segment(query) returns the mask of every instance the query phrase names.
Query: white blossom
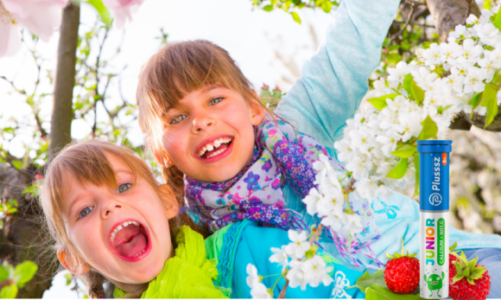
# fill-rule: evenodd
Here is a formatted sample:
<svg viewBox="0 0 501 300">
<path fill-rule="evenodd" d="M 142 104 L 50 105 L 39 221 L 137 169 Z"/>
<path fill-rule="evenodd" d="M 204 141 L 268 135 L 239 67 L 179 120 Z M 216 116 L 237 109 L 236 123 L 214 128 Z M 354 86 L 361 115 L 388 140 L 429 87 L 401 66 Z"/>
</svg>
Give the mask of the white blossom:
<svg viewBox="0 0 501 300">
<path fill-rule="evenodd" d="M 288 272 L 286 276 L 286 277 L 289 281 L 289 285 L 291 288 L 295 288 L 299 286 L 301 290 L 305 290 L 308 283 L 306 274 L 305 274 L 303 269 L 302 267 L 304 263 L 303 261 L 292 261 L 291 264 L 291 268 Z"/>
<path fill-rule="evenodd" d="M 275 263 L 277 263 L 283 266 L 282 271 L 282 272 L 287 268 L 289 260 L 289 258 L 285 250 L 285 246 L 282 246 L 282 248 L 276 248 L 272 247 L 271 249 L 274 254 L 269 258 L 270 262 Z"/>
<path fill-rule="evenodd" d="M 255 266 L 249 263 L 246 269 L 248 276 L 246 279 L 247 285 L 252 288 L 259 284 L 260 283 L 260 279 L 258 275 L 257 270 Z"/>
<path fill-rule="evenodd" d="M 305 261 L 301 266 L 304 274 L 309 285 L 313 287 L 317 287 L 321 282 L 326 286 L 330 285 L 333 281 L 329 274 L 333 269 L 333 267 L 326 267 L 326 264 L 320 256 L 316 255 L 315 256 Z"/>
<path fill-rule="evenodd" d="M 266 287 L 263 283 L 258 283 L 257 285 L 252 288 L 251 289 L 250 293 L 252 298 L 261 299 L 270 299 L 274 298 L 272 296 Z"/>
<path fill-rule="evenodd" d="M 292 243 L 289 244 L 284 248 L 287 255 L 294 259 L 300 259 L 304 257 L 306 251 L 311 248 L 311 244 L 307 240 L 308 235 L 306 231 L 302 231 L 299 233 L 294 230 L 288 230 L 288 236 Z"/>
</svg>

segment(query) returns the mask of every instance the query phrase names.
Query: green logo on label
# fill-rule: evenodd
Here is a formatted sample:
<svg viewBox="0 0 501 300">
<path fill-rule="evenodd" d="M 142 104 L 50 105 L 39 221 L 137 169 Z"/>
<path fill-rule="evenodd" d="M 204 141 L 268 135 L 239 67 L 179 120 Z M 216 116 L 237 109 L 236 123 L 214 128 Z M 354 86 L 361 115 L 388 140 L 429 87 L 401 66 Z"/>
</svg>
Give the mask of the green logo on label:
<svg viewBox="0 0 501 300">
<path fill-rule="evenodd" d="M 424 279 L 428 288 L 431 292 L 430 297 L 434 296 L 433 295 L 433 291 L 437 289 L 437 297 L 442 297 L 439 294 L 440 289 L 443 287 L 443 279 L 445 278 L 445 274 L 446 273 L 442 272 L 442 277 L 436 274 L 433 274 L 428 277 L 424 274 Z"/>
<path fill-rule="evenodd" d="M 437 223 L 437 247 L 438 245 L 437 253 L 437 257 L 438 263 L 440 266 L 444 265 L 447 253 L 446 254 L 445 243 L 445 220 L 442 218 L 440 218 Z"/>
</svg>

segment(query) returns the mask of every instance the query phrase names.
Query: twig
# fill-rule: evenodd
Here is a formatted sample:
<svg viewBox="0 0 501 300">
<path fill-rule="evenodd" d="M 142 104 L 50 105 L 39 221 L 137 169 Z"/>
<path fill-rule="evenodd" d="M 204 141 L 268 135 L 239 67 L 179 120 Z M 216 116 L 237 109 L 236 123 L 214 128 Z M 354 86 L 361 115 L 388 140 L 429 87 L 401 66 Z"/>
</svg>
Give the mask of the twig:
<svg viewBox="0 0 501 300">
<path fill-rule="evenodd" d="M 411 20 L 416 6 L 420 5 L 423 3 L 419 3 L 407 1 L 411 6 L 407 19 L 404 25 L 400 30 L 400 31 L 390 37 L 389 40 L 390 43 L 398 36 L 403 33 L 403 32 L 410 23 Z"/>
<path fill-rule="evenodd" d="M 287 279 L 285 284 L 278 297 L 280 299 L 285 299 L 285 296 L 286 292 L 289 282 L 289 280 Z"/>
</svg>

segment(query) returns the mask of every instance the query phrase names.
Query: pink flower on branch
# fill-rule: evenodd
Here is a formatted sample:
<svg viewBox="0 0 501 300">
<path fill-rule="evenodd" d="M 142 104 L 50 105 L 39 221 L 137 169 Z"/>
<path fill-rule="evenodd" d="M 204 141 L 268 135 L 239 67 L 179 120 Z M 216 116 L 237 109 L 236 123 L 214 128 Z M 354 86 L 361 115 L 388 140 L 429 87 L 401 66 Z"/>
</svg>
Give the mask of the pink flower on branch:
<svg viewBox="0 0 501 300">
<path fill-rule="evenodd" d="M 0 57 L 8 55 L 13 55 L 21 48 L 21 42 L 19 32 L 21 27 L 25 28 L 32 33 L 38 35 L 46 43 L 54 31 L 60 26 L 62 13 L 61 9 L 67 4 L 67 0 L 0 0 Z"/>
<path fill-rule="evenodd" d="M 143 0 L 103 0 L 103 2 L 107 8 L 109 8 L 111 11 L 115 20 L 114 25 L 118 28 L 122 28 L 126 21 L 132 21 L 132 13 L 134 13 L 138 10 L 140 5 L 145 1 Z"/>
</svg>

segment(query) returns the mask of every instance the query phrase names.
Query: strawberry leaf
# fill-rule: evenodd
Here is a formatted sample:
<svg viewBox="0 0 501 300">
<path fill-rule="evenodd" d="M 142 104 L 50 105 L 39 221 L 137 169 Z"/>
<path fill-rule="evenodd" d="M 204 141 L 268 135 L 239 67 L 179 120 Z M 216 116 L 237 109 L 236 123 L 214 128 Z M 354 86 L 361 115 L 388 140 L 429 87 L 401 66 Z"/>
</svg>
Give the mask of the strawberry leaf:
<svg viewBox="0 0 501 300">
<path fill-rule="evenodd" d="M 455 282 L 459 281 L 464 278 L 464 275 L 459 273 L 459 271 L 453 278 L 453 283 L 457 283 Z"/>
<path fill-rule="evenodd" d="M 378 270 L 378 271 L 371 275 L 370 276 L 368 271 L 367 271 L 358 279 L 355 286 L 359 288 L 362 292 L 366 293 L 366 289 L 370 287 L 378 286 L 382 287 L 386 287 L 384 276 L 384 271 L 380 270 Z"/>
<path fill-rule="evenodd" d="M 391 291 L 388 288 L 379 286 L 372 286 L 367 288 L 365 298 L 366 296 L 366 300 L 414 300 L 421 299 L 419 292 L 419 286 L 413 294 L 398 294 Z"/>
<path fill-rule="evenodd" d="M 456 249 L 457 245 L 457 242 L 453 242 L 455 243 L 449 248 L 450 253 L 451 252 Z"/>
</svg>

